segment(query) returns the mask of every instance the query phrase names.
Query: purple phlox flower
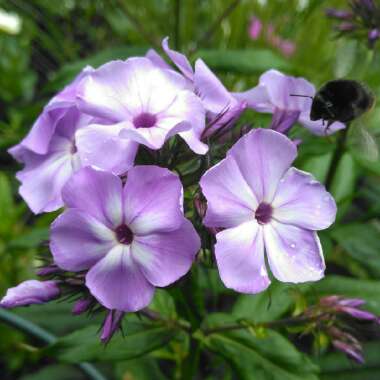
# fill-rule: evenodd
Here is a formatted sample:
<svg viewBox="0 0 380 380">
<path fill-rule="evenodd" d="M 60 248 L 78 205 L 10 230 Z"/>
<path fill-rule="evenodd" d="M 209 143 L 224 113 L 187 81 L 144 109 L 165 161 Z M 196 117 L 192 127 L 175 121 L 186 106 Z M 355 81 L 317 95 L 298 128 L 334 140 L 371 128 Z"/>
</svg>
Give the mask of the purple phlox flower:
<svg viewBox="0 0 380 380">
<path fill-rule="evenodd" d="M 226 158 L 206 172 L 201 179 L 200 183 L 203 193 L 207 200 L 207 211 L 203 222 L 206 226 L 225 229 L 216 235 L 215 255 L 221 279 L 227 287 L 243 293 L 258 293 L 267 288 L 270 283 L 265 264 L 264 248 L 273 274 L 279 281 L 295 283 L 320 280 L 323 276 L 325 267 L 321 246 L 316 231 L 327 228 L 334 222 L 336 214 L 336 205 L 334 200 L 324 187 L 309 174 L 290 166 L 296 157 L 297 151 L 292 141 L 280 133 L 266 129 L 256 129 L 243 136 L 228 152 Z"/>
<path fill-rule="evenodd" d="M 328 17 L 345 20 L 349 20 L 353 19 L 354 16 L 352 12 L 348 10 L 337 9 L 333 8 L 327 8 L 325 12 Z"/>
<path fill-rule="evenodd" d="M 333 295 L 332 296 L 322 297 L 320 300 L 320 304 L 323 306 L 331 309 L 335 312 L 347 314 L 354 318 L 361 320 L 376 321 L 374 322 L 380 323 L 380 318 L 371 312 L 359 309 L 359 307 L 363 306 L 366 302 L 362 299 L 357 299 L 345 298 L 341 296 Z"/>
<path fill-rule="evenodd" d="M 85 113 L 111 121 L 112 129 L 116 131 L 120 137 L 145 145 L 152 149 L 160 149 L 168 138 L 178 133 L 195 153 L 202 154 L 206 153 L 208 147 L 198 139 L 205 126 L 205 111 L 199 99 L 192 91 L 187 80 L 181 75 L 170 69 L 165 69 L 154 60 L 144 57 L 129 58 L 125 61 L 112 61 L 102 66 L 88 75 L 86 79 L 81 82 L 82 86 L 78 98 L 79 108 Z M 97 126 L 97 130 L 106 131 L 110 129 L 110 125 Z M 87 135 L 90 129 L 86 129 Z M 88 139 L 89 145 L 92 139 Z"/>
<path fill-rule="evenodd" d="M 197 96 L 201 99 L 203 105 L 207 112 L 208 127 L 203 132 L 200 137 L 207 138 L 228 124 L 230 128 L 246 108 L 247 104 L 244 100 L 238 100 L 229 92 L 201 58 L 197 59 L 194 66 L 194 71 L 186 56 L 169 48 L 168 42 L 168 38 L 165 38 L 162 43 L 163 50 L 181 72 L 188 80 Z"/>
<path fill-rule="evenodd" d="M 72 309 L 72 313 L 75 315 L 79 315 L 89 310 L 89 309 L 93 303 L 93 299 L 89 298 L 82 298 L 75 302 L 75 303 Z"/>
<path fill-rule="evenodd" d="M 252 16 L 250 21 L 248 33 L 249 33 L 249 37 L 253 40 L 257 40 L 260 36 L 263 28 L 263 25 L 260 19 L 254 16 Z"/>
<path fill-rule="evenodd" d="M 108 343 L 118 329 L 121 329 L 121 326 L 122 320 L 125 314 L 124 312 L 116 310 L 110 310 L 107 315 L 104 321 L 103 325 L 100 339 L 104 344 Z"/>
<path fill-rule="evenodd" d="M 61 189 L 71 175 L 83 165 L 91 164 L 118 174 L 122 173 L 132 167 L 138 145 L 118 138 L 118 131 L 111 128 L 104 130 L 105 126 L 94 124 L 100 122 L 105 124 L 110 123 L 81 113 L 75 105 L 76 97 L 81 82 L 94 70 L 88 67 L 68 86 L 51 100 L 44 110 L 27 136 L 16 146 L 8 150 L 14 157 L 25 165 L 23 170 L 17 173 L 17 177 L 21 183 L 19 190 L 20 194 L 34 213 L 54 211 L 62 206 Z M 111 150 L 113 155 L 103 154 Z"/>
<path fill-rule="evenodd" d="M 20 283 L 18 286 L 8 289 L 6 294 L 0 302 L 0 307 L 7 308 L 12 308 L 20 306 L 26 306 L 34 304 L 41 304 L 47 302 L 56 298 L 60 295 L 60 291 L 57 281 L 45 281 L 30 280 Z"/>
<path fill-rule="evenodd" d="M 155 166 L 136 166 L 129 170 L 124 187 L 120 178 L 110 173 L 89 167 L 83 168 L 71 177 L 63 189 L 62 196 L 67 210 L 52 223 L 51 230 L 50 248 L 56 264 L 63 269 L 72 272 L 87 271 L 85 281 L 92 295 L 105 307 L 111 310 L 130 312 L 140 310 L 149 304 L 153 296 L 155 287 L 166 287 L 188 272 L 200 247 L 200 240 L 191 223 L 184 217 L 182 208 L 183 190 L 179 177 L 166 169 Z"/>
<path fill-rule="evenodd" d="M 373 47 L 376 42 L 380 37 L 380 26 L 379 28 L 375 28 L 369 31 L 368 34 L 368 40 L 371 48 Z"/>
<path fill-rule="evenodd" d="M 361 345 L 360 344 L 358 345 L 347 342 L 341 341 L 333 338 L 332 342 L 333 346 L 340 351 L 344 353 L 350 358 L 354 360 L 360 364 L 362 364 L 365 362 L 363 354 Z"/>
<path fill-rule="evenodd" d="M 235 93 L 236 98 L 247 102 L 248 107 L 260 112 L 273 114 L 273 121 L 270 128 L 283 132 L 288 130 L 297 121 L 312 132 L 314 134 L 324 136 L 326 133 L 331 134 L 346 127 L 341 122 L 333 122 L 327 132 L 325 126 L 322 120 L 314 121 L 310 120 L 310 112 L 312 103 L 312 99 L 305 97 L 298 97 L 290 95 L 301 95 L 313 97 L 316 91 L 314 86 L 309 82 L 303 78 L 299 78 L 285 75 L 278 71 L 273 69 L 264 73 L 260 78 L 257 86 L 245 92 L 239 93 Z"/>
</svg>

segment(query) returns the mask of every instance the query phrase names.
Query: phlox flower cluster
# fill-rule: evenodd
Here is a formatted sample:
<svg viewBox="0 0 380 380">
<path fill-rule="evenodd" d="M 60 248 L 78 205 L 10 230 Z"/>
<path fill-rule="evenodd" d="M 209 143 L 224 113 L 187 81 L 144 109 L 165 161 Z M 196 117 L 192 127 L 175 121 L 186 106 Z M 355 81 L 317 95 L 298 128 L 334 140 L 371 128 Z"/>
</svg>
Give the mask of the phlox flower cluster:
<svg viewBox="0 0 380 380">
<path fill-rule="evenodd" d="M 19 193 L 35 214 L 64 209 L 51 225 L 49 243 L 51 258 L 37 273 L 43 281 L 29 280 L 9 290 L 0 305 L 7 308 L 45 302 L 67 294 L 77 296 L 72 313 L 77 314 L 100 307 L 107 311 L 101 338 L 106 342 L 117 329 L 125 313 L 138 311 L 148 306 L 156 288 L 171 285 L 189 272 L 201 250 L 214 253 L 221 279 L 226 287 L 245 293 L 259 293 L 270 285 L 269 269 L 278 281 L 295 283 L 320 280 L 326 267 L 316 231 L 327 228 L 334 222 L 336 211 L 334 199 L 312 176 L 291 166 L 297 155 L 297 145 L 286 136 L 297 122 L 316 135 L 324 135 L 325 128 L 322 121 L 310 121 L 311 99 L 291 97 L 291 93 L 314 96 L 315 88 L 308 80 L 288 76 L 275 70 L 269 70 L 261 76 L 257 86 L 242 93 L 230 93 L 202 59 L 197 59 L 193 67 L 185 55 L 170 48 L 167 38 L 162 43 L 167 61 L 152 49 L 144 56 L 109 62 L 97 68 L 87 67 L 47 104 L 26 137 L 9 151 L 24 167 L 16 176 L 21 183 Z M 240 134 L 225 134 L 238 128 L 241 115 L 247 109 L 274 114 L 270 128 L 242 128 Z M 192 194 L 203 214 L 202 232 L 191 219 L 193 202 L 184 201 L 184 195 Z M 217 244 L 209 246 L 201 243 L 200 232 L 215 235 Z M 221 161 L 212 156 L 216 146 L 220 148 L 231 147 Z M 192 160 L 202 163 L 184 174 L 182 168 Z M 333 133 L 345 126 L 334 122 L 329 131 Z"/>
</svg>

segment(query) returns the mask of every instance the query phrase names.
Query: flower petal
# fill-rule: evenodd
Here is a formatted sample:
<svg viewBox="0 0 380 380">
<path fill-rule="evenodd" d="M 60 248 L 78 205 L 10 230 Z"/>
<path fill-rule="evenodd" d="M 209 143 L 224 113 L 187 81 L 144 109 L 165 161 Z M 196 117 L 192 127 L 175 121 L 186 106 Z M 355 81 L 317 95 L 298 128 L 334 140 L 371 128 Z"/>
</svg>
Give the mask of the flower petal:
<svg viewBox="0 0 380 380">
<path fill-rule="evenodd" d="M 306 112 L 300 114 L 299 122 L 312 133 L 319 136 L 327 136 L 345 128 L 346 128 L 345 124 L 344 124 L 340 122 L 335 122 L 330 125 L 327 130 L 327 124 L 321 120 L 314 121 L 310 120 L 310 110 Z"/>
<path fill-rule="evenodd" d="M 293 96 L 291 95 L 300 95 L 313 97 L 315 93 L 315 87 L 309 82 L 303 78 L 288 76 L 276 70 L 271 69 L 264 73 L 259 80 L 259 84 L 266 88 L 272 104 L 276 107 L 283 110 L 288 110 L 301 111 L 310 110 L 312 101 L 310 98 Z"/>
<path fill-rule="evenodd" d="M 125 222 L 136 235 L 143 235 L 153 233 L 174 231 L 179 228 L 183 222 L 182 203 L 183 196 L 181 183 L 178 176 L 166 169 L 155 166 L 146 165 L 144 166 L 136 166 L 129 170 L 127 182 L 124 188 L 124 206 Z"/>
<path fill-rule="evenodd" d="M 63 202 L 61 196 L 61 192 L 63 187 L 72 174 L 74 170 L 73 156 L 69 153 L 70 143 L 68 140 L 56 135 L 51 141 L 50 152 L 45 155 L 39 155 L 29 151 L 25 151 L 23 155 L 26 165 L 24 169 L 17 173 L 17 177 L 20 181 L 21 185 L 19 190 L 20 194 L 34 213 L 54 211 L 63 206 Z"/>
<path fill-rule="evenodd" d="M 114 232 L 90 215 L 75 209 L 66 211 L 57 218 L 55 220 L 51 226 L 50 233 L 50 248 L 56 264 L 63 269 L 76 272 L 89 268 L 101 259 L 116 243 Z"/>
<path fill-rule="evenodd" d="M 83 166 L 93 165 L 102 169 L 119 175 L 125 173 L 129 168 L 133 166 L 134 160 L 137 152 L 138 146 L 136 142 L 129 140 L 120 138 L 119 133 L 122 128 L 123 123 L 111 125 L 100 125 L 94 124 L 82 129 L 78 130 L 75 137 L 76 144 L 81 161 Z M 112 154 L 107 153 L 112 152 Z"/>
<path fill-rule="evenodd" d="M 169 48 L 168 42 L 170 38 L 166 37 L 163 41 L 162 43 L 162 47 L 165 52 L 172 61 L 182 73 L 185 77 L 191 81 L 193 80 L 193 70 L 186 56 Z"/>
<path fill-rule="evenodd" d="M 282 134 L 271 130 L 261 129 L 256 129 L 243 136 L 229 151 L 227 155 L 234 158 L 243 176 L 255 194 L 259 203 L 264 201 L 268 203 L 272 202 L 275 193 L 280 180 L 295 158 L 297 154 L 297 150 L 295 145 L 292 141 Z"/>
<path fill-rule="evenodd" d="M 184 219 L 183 223 L 180 228 L 174 231 L 165 233 L 152 234 L 144 236 L 137 236 L 133 242 L 131 248 L 132 256 L 147 280 L 154 286 L 164 287 L 176 281 L 188 272 L 196 255 L 200 248 L 200 240 L 193 226 L 188 220 Z"/>
<path fill-rule="evenodd" d="M 316 232 L 299 228 L 291 225 L 282 224 L 272 220 L 271 223 L 264 225 L 264 242 L 269 264 L 272 272 L 279 281 L 297 283 L 320 280 L 324 275 L 325 264 L 319 239 Z"/>
<path fill-rule="evenodd" d="M 201 189 L 207 200 L 207 210 L 204 224 L 210 227 L 226 227 L 224 228 L 234 227 L 254 217 L 254 211 L 258 205 L 258 202 L 242 174 L 233 156 L 229 156 L 207 171 L 202 177 L 200 181 Z"/>
<path fill-rule="evenodd" d="M 227 90 L 224 86 L 211 70 L 207 66 L 202 59 L 198 59 L 195 63 L 194 81 L 194 85 L 198 95 L 202 100 L 202 102 L 207 111 L 218 114 L 230 107 L 234 107 L 238 102 Z"/>
<path fill-rule="evenodd" d="M 71 177 L 62 190 L 62 197 L 66 206 L 86 212 L 110 228 L 119 226 L 122 221 L 122 183 L 119 177 L 107 172 L 90 167 L 85 167 L 80 170 Z"/>
<path fill-rule="evenodd" d="M 171 70 L 172 68 L 157 52 L 157 51 L 153 49 L 149 49 L 145 55 L 145 57 L 152 61 L 156 66 L 161 68 L 163 69 L 167 69 Z"/>
<path fill-rule="evenodd" d="M 271 102 L 267 89 L 264 85 L 259 85 L 247 91 L 238 93 L 232 93 L 237 100 L 246 102 L 248 107 L 253 109 L 259 112 L 272 113 L 274 112 L 275 106 Z"/>
<path fill-rule="evenodd" d="M 7 308 L 12 308 L 20 306 L 26 306 L 34 304 L 41 304 L 49 301 L 60 296 L 60 292 L 57 281 L 45 281 L 29 280 L 21 283 L 15 287 L 8 289 L 6 294 L 0 302 L 0 307 Z"/>
<path fill-rule="evenodd" d="M 257 293 L 266 289 L 270 283 L 265 266 L 262 230 L 255 221 L 250 221 L 233 228 L 222 231 L 217 234 L 217 242 L 215 246 L 215 252 L 218 268 L 222 281 L 227 287 L 243 293 Z"/>
<path fill-rule="evenodd" d="M 282 223 L 291 224 L 303 228 L 313 230 L 319 230 L 327 228 L 334 222 L 337 209 L 334 199 L 325 189 L 312 175 L 291 167 L 280 181 L 276 194 L 272 203 L 273 210 L 273 217 L 278 221 Z"/>
<path fill-rule="evenodd" d="M 93 267 L 89 271 L 86 276 L 86 285 L 89 289 L 91 293 L 102 305 L 111 310 L 115 309 L 120 311 L 131 312 L 137 311 L 147 306 L 150 302 L 154 293 L 154 287 L 148 282 L 132 259 L 129 245 L 123 245 L 119 244 L 112 249 L 106 256 Z"/>
</svg>

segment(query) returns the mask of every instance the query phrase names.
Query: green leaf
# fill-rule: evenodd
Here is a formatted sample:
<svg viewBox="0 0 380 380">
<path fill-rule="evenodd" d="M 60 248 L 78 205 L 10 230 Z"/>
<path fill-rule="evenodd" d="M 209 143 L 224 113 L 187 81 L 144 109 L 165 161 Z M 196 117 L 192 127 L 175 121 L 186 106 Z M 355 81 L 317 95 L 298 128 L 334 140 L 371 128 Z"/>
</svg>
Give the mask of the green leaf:
<svg viewBox="0 0 380 380">
<path fill-rule="evenodd" d="M 177 331 L 169 328 L 160 324 L 153 323 L 149 324 L 139 321 L 135 315 L 130 315 L 125 321 L 123 329 L 126 337 L 124 337 L 117 333 L 106 347 L 100 341 L 98 332 L 99 326 L 90 326 L 70 334 L 61 338 L 47 349 L 47 353 L 55 357 L 64 362 L 73 363 L 77 363 L 85 361 L 115 361 L 126 360 L 139 357 L 167 344 L 175 336 Z"/>
<path fill-rule="evenodd" d="M 19 380 L 53 380 L 51 379 L 58 380 L 83 380 L 87 378 L 80 370 L 74 367 L 66 365 L 50 365 L 32 374 L 29 374 L 21 377 Z"/>
<path fill-rule="evenodd" d="M 341 352 L 333 352 L 321 357 L 317 362 L 321 369 L 321 380 L 378 380 L 380 377 L 380 367 L 379 360 L 380 342 L 370 342 L 365 344 L 363 349 L 365 361 L 365 364 L 357 364 L 350 360 Z"/>
<path fill-rule="evenodd" d="M 277 282 L 271 284 L 269 289 L 256 295 L 241 295 L 235 304 L 233 310 L 233 315 L 238 318 L 245 318 L 257 323 L 270 321 L 280 317 L 289 309 L 293 302 L 289 292 L 289 288 L 287 285 Z"/>
<path fill-rule="evenodd" d="M 315 294 L 322 295 L 320 296 L 335 294 L 353 298 L 360 298 L 366 301 L 365 309 L 380 315 L 380 281 L 364 280 L 340 276 L 334 275 L 330 275 L 313 285 L 310 293 L 314 298 Z"/>
<path fill-rule="evenodd" d="M 36 247 L 42 243 L 44 241 L 48 240 L 49 236 L 49 229 L 47 228 L 39 228 L 35 227 L 35 228 L 31 230 L 31 231 L 20 236 L 10 241 L 9 246 L 12 248 L 32 248 Z"/>
<path fill-rule="evenodd" d="M 376 225 L 368 223 L 367 224 L 359 223 L 351 223 L 353 224 L 342 225 L 338 225 L 330 231 L 330 234 L 349 255 L 367 268 L 372 273 L 376 275 L 380 275 L 380 230 Z"/>
<path fill-rule="evenodd" d="M 163 380 L 167 379 L 162 373 L 158 365 L 158 361 L 153 358 L 148 356 L 146 356 L 139 358 L 126 361 L 117 365 L 116 370 L 116 374 L 118 379 L 143 380 Z"/>
<path fill-rule="evenodd" d="M 280 334 L 272 330 L 268 330 L 264 338 L 260 338 L 256 337 L 246 330 L 236 330 L 232 331 L 216 332 L 200 338 L 207 348 L 225 358 L 237 372 L 237 378 L 244 380 L 251 380 L 253 375 L 255 379 L 270 380 L 317 380 L 316 372 L 317 368 L 305 355 L 301 353 L 285 338 Z M 234 319 L 228 314 L 217 313 L 209 315 L 204 326 L 211 327 L 221 326 L 227 323 L 233 323 Z"/>
<path fill-rule="evenodd" d="M 338 166 L 337 171 L 334 177 L 331 188 L 331 192 L 335 199 L 338 204 L 346 200 L 350 200 L 354 195 L 355 185 L 357 174 L 357 169 L 355 161 L 349 153 L 345 153 L 342 157 L 340 161 Z"/>
<path fill-rule="evenodd" d="M 149 308 L 157 312 L 162 316 L 167 319 L 175 319 L 177 315 L 176 312 L 175 304 L 173 298 L 169 295 L 167 291 L 162 289 L 157 289 L 155 293 L 154 298 L 152 302 L 149 306 Z"/>
<path fill-rule="evenodd" d="M 0 235 L 4 234 L 8 232 L 12 226 L 14 222 L 14 218 L 15 214 L 14 209 L 15 206 L 13 200 L 11 188 L 8 178 L 4 173 L 0 173 Z"/>
<path fill-rule="evenodd" d="M 207 50 L 200 50 L 196 55 L 201 58 L 214 70 L 248 74 L 260 74 L 269 68 L 276 68 L 274 69 L 289 71 L 290 69 L 290 64 L 286 59 L 270 50 L 264 49 L 225 50 L 216 50 L 211 49 Z"/>
</svg>

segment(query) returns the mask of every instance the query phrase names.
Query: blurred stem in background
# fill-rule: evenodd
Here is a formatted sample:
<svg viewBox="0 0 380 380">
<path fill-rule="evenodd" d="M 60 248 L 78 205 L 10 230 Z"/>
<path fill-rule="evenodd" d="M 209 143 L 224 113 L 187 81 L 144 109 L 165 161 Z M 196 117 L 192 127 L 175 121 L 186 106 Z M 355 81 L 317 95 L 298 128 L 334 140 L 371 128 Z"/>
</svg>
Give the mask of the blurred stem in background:
<svg viewBox="0 0 380 380">
<path fill-rule="evenodd" d="M 332 183 L 336 173 L 339 166 L 340 161 L 345 151 L 345 148 L 348 132 L 350 125 L 351 124 L 347 123 L 346 128 L 342 130 L 339 134 L 337 138 L 337 144 L 331 160 L 331 162 L 327 173 L 325 185 L 328 192 L 331 188 Z"/>
<path fill-rule="evenodd" d="M 0 321 L 39 340 L 44 343 L 51 344 L 57 342 L 57 337 L 45 330 L 31 322 L 15 314 L 4 309 L 0 308 Z M 83 362 L 85 363 L 79 363 L 78 366 L 82 371 L 83 373 L 87 375 L 88 379 L 97 380 L 107 380 L 93 365 Z"/>
</svg>

